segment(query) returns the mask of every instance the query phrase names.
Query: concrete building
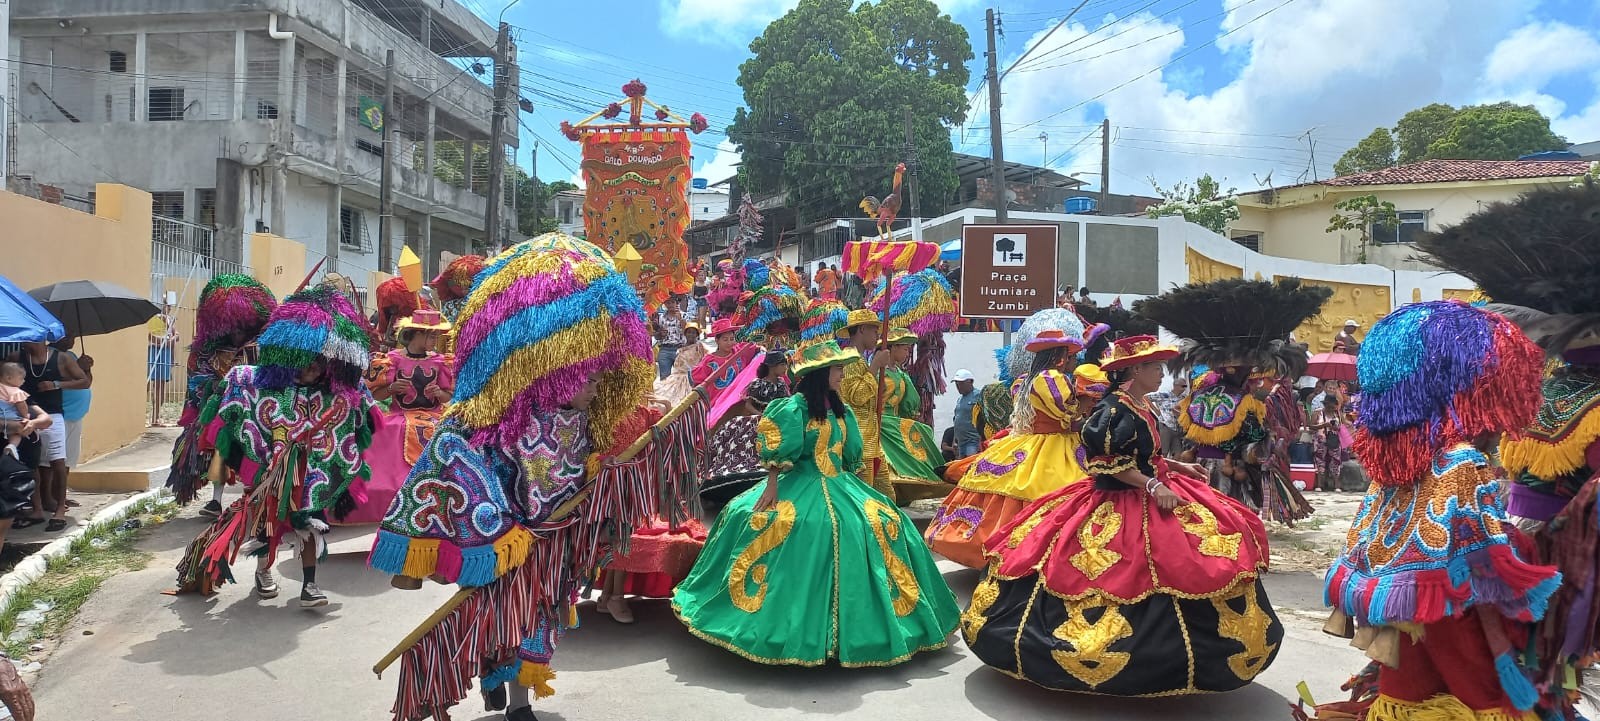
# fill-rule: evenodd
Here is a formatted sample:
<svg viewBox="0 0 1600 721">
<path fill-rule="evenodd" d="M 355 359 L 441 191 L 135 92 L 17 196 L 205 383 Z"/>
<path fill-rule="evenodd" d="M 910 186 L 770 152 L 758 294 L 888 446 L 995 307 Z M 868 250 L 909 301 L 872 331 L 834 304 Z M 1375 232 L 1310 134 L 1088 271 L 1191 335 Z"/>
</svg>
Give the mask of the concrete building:
<svg viewBox="0 0 1600 721">
<path fill-rule="evenodd" d="M 1371 244 L 1365 249 L 1367 262 L 1402 270 L 1424 270 L 1433 267 L 1411 258 L 1417 253 L 1413 239 L 1417 234 L 1450 226 L 1494 202 L 1509 201 L 1534 188 L 1566 184 L 1589 169 L 1589 160 L 1523 160 L 1519 161 L 1431 160 L 1311 183 L 1239 194 L 1240 218 L 1230 227 L 1230 237 L 1242 246 L 1268 255 L 1327 263 L 1357 263 L 1362 254 L 1361 232 L 1326 232 L 1337 202 L 1369 194 L 1394 205 L 1400 219 L 1399 226 L 1370 228 Z"/>
<path fill-rule="evenodd" d="M 703 188 L 691 188 L 689 195 L 689 200 L 692 222 L 702 222 L 714 220 L 737 210 L 730 207 L 730 195 L 726 186 Z"/>
<path fill-rule="evenodd" d="M 150 191 L 157 214 L 216 227 L 214 247 L 186 249 L 236 262 L 251 259 L 250 234 L 267 230 L 308 246 L 307 266 L 328 257 L 325 269 L 363 278 L 363 271 L 392 271 L 402 243 L 412 246 L 432 274 L 441 250 L 465 254 L 484 233 L 492 94 L 489 87 L 496 31 L 454 0 L 11 0 L 11 48 L 15 77 L 13 173 L 90 197 L 97 182 L 119 182 Z M 387 263 L 379 259 L 379 196 L 385 122 L 395 129 L 392 244 Z M 396 68 L 394 107 L 383 113 L 386 50 L 394 51 Z"/>
<path fill-rule="evenodd" d="M 583 216 L 583 207 L 586 195 L 582 189 L 557 191 L 550 200 L 550 207 L 546 209 L 556 221 L 560 232 L 574 236 L 581 237 L 585 235 L 585 228 Z"/>
</svg>

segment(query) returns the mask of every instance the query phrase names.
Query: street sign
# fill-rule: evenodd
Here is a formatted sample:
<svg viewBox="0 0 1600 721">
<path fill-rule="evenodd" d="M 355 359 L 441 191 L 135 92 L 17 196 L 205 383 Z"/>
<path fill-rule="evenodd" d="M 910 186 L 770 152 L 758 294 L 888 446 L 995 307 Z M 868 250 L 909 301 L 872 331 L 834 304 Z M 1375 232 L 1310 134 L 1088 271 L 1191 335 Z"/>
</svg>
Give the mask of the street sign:
<svg viewBox="0 0 1600 721">
<path fill-rule="evenodd" d="M 1058 225 L 964 225 L 962 236 L 960 312 L 963 317 L 1002 319 L 1026 318 L 1036 312 L 1054 307 L 1058 272 L 1057 260 L 1059 229 Z"/>
</svg>

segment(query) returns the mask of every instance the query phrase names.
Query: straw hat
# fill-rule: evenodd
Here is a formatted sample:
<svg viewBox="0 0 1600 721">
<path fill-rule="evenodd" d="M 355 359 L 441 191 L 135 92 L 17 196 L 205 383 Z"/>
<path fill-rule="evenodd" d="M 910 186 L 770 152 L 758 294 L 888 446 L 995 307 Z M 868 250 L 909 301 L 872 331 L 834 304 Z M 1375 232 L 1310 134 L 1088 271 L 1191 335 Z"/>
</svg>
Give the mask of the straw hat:
<svg viewBox="0 0 1600 721">
<path fill-rule="evenodd" d="M 411 315 L 401 320 L 397 325 L 397 331 L 414 330 L 437 331 L 441 332 L 450 330 L 451 324 L 436 310 L 423 308 L 413 311 Z"/>
<path fill-rule="evenodd" d="M 1100 364 L 1102 370 L 1109 373 L 1122 370 L 1150 362 L 1164 362 L 1177 356 L 1179 351 L 1175 347 L 1161 344 L 1156 336 L 1140 335 L 1121 338 L 1113 342 Z"/>
<path fill-rule="evenodd" d="M 1075 352 L 1085 347 L 1082 339 L 1067 335 L 1063 330 L 1051 328 L 1039 332 L 1035 337 L 1026 343 L 1024 347 L 1026 351 L 1036 353 L 1055 348 L 1066 348 L 1071 352 Z"/>
</svg>

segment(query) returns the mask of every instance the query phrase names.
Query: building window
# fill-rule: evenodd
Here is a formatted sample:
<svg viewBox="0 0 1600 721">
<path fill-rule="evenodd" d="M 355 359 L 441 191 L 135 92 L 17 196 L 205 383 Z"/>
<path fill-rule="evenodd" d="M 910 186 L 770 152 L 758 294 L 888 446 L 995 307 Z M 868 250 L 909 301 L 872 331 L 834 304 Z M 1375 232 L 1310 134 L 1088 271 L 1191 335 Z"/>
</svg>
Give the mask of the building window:
<svg viewBox="0 0 1600 721">
<path fill-rule="evenodd" d="M 151 121 L 180 121 L 184 118 L 185 104 L 185 92 L 183 88 L 149 88 L 148 93 L 147 118 Z"/>
<path fill-rule="evenodd" d="M 560 206 L 561 223 L 569 225 L 573 223 L 573 205 L 570 203 L 561 203 Z"/>
<path fill-rule="evenodd" d="M 210 227 L 216 225 L 216 189 L 196 189 L 196 195 L 197 211 L 195 219 L 196 224 Z"/>
<path fill-rule="evenodd" d="M 263 100 L 258 100 L 256 104 L 256 119 L 260 120 L 275 119 L 279 117 L 277 104 Z"/>
<path fill-rule="evenodd" d="M 383 149 L 381 145 L 373 143 L 363 139 L 358 138 L 355 142 L 355 147 L 360 150 L 382 158 L 383 154 Z"/>
<path fill-rule="evenodd" d="M 372 247 L 370 237 L 367 230 L 361 210 L 347 206 L 340 206 L 340 243 L 342 247 L 362 253 L 369 253 Z"/>
<path fill-rule="evenodd" d="M 1374 224 L 1371 230 L 1373 244 L 1412 244 L 1420 234 L 1427 231 L 1427 211 L 1399 211 L 1397 214 L 1399 222 L 1397 226 Z"/>
<path fill-rule="evenodd" d="M 113 50 L 108 52 L 108 70 L 113 73 L 127 73 L 127 56 L 125 52 Z"/>
<path fill-rule="evenodd" d="M 1259 233 L 1238 233 L 1233 235 L 1231 239 L 1237 244 L 1255 252 L 1261 252 L 1261 247 L 1262 235 Z"/>
<path fill-rule="evenodd" d="M 183 191 L 169 191 L 165 192 L 151 192 L 152 202 L 152 214 L 161 217 L 180 220 L 184 218 L 185 199 Z"/>
</svg>

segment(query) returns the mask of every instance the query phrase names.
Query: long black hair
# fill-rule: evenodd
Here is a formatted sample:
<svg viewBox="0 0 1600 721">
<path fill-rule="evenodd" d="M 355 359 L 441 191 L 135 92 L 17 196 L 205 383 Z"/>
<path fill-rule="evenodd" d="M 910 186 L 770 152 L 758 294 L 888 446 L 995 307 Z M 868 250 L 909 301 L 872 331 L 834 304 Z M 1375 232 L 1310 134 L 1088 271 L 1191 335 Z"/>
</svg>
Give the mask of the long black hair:
<svg viewBox="0 0 1600 721">
<path fill-rule="evenodd" d="M 846 414 L 846 407 L 837 392 L 830 387 L 829 382 L 830 369 L 825 368 L 816 370 L 801 376 L 796 386 L 796 392 L 805 398 L 809 419 L 825 422 L 830 411 L 842 421 Z"/>
</svg>

